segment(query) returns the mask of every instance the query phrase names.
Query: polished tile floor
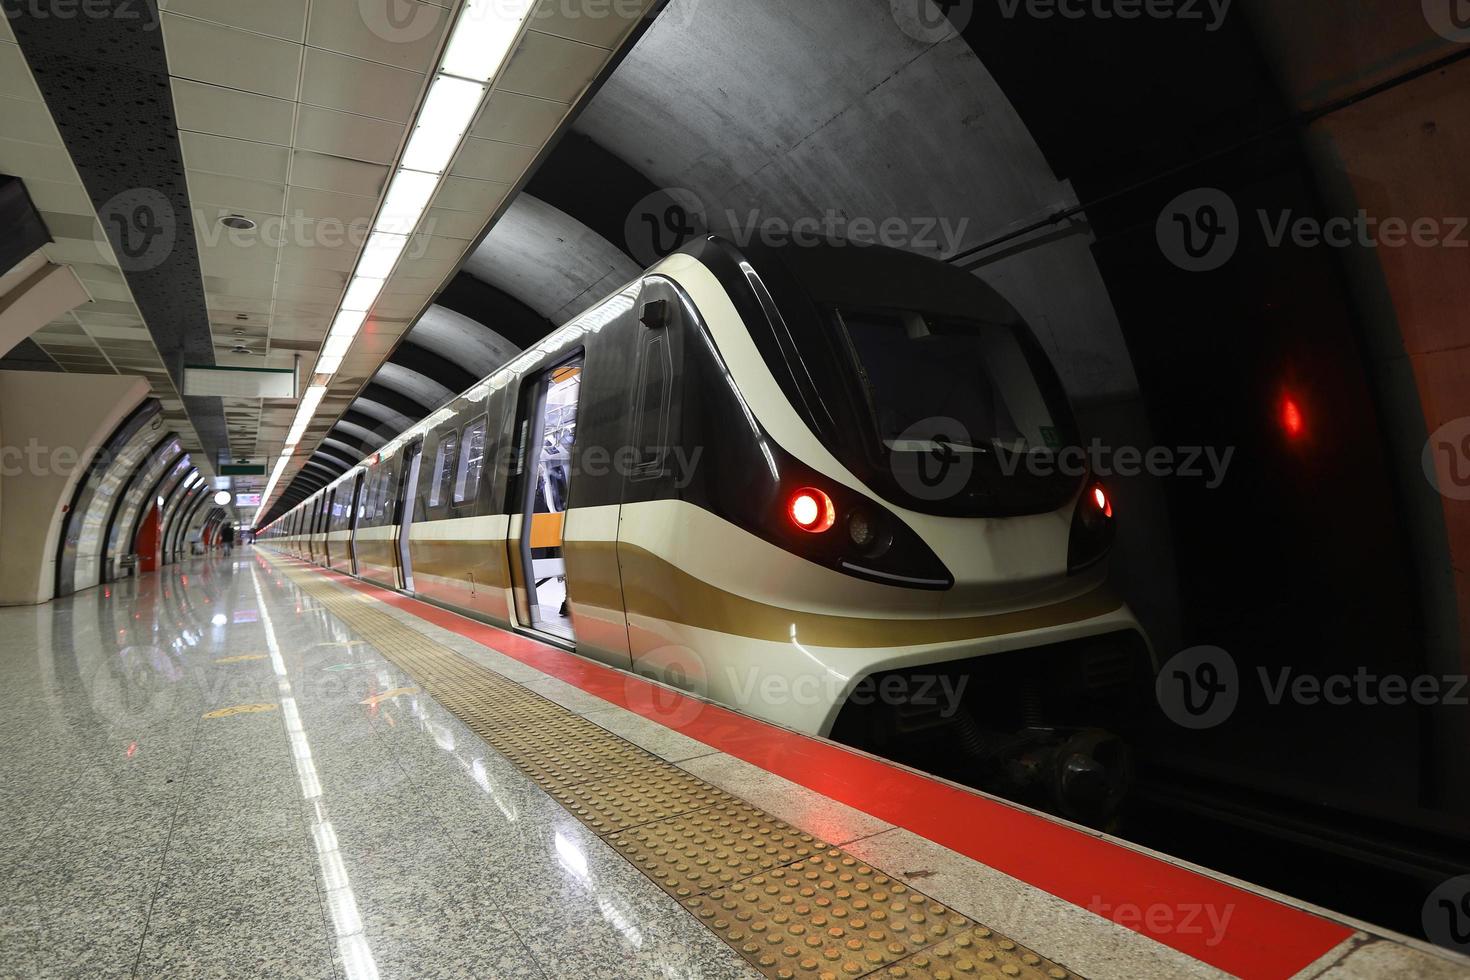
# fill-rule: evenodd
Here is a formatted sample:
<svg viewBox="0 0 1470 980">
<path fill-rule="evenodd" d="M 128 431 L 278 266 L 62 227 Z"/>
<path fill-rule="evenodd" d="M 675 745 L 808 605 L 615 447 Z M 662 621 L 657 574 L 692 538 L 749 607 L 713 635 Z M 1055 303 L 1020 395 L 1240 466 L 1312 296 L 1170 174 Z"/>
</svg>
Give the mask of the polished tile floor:
<svg viewBox="0 0 1470 980">
<path fill-rule="evenodd" d="M 271 566 L 244 549 L 231 558 L 202 560 L 40 607 L 0 609 L 0 674 L 5 680 L 0 762 L 0 976 L 298 977 L 664 977 L 715 978 L 756 976 L 727 947 L 365 643 Z"/>
</svg>

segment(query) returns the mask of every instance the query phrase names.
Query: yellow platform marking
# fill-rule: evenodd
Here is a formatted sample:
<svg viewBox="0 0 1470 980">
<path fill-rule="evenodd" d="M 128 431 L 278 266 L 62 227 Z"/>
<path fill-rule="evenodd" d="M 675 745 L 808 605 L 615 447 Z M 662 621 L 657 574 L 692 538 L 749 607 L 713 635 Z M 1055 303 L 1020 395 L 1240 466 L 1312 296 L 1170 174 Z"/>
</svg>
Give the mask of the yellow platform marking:
<svg viewBox="0 0 1470 980">
<path fill-rule="evenodd" d="M 471 662 L 376 608 L 371 597 L 333 585 L 314 574 L 279 564 L 293 582 L 405 672 L 428 693 L 668 893 L 765 976 L 772 978 L 922 978 L 932 980 L 974 976 L 999 980 L 1065 980 L 1076 975 L 836 848 L 701 780 L 507 678 Z"/>
<path fill-rule="evenodd" d="M 220 709 L 206 713 L 202 717 L 206 719 L 214 719 L 231 717 L 237 715 L 268 712 L 276 710 L 278 706 L 274 704 L 243 704 Z"/>
<path fill-rule="evenodd" d="M 400 696 L 419 693 L 420 688 L 406 687 L 401 687 L 374 695 L 360 702 L 361 705 L 376 706 L 386 700 L 390 700 Z"/>
<path fill-rule="evenodd" d="M 216 659 L 214 662 L 221 665 L 263 660 L 268 659 L 268 655 L 264 654 L 247 654 Z"/>
</svg>

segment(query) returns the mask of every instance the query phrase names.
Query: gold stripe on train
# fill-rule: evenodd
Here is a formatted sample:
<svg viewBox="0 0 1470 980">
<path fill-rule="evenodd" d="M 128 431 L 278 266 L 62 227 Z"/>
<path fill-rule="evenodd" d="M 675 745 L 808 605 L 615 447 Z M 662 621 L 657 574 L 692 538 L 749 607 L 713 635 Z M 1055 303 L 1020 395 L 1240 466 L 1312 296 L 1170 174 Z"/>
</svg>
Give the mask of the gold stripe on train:
<svg viewBox="0 0 1470 980">
<path fill-rule="evenodd" d="M 735 595 L 692 576 L 667 561 L 637 546 L 604 541 L 566 543 L 569 593 L 574 604 L 613 609 L 625 606 L 629 617 L 645 617 L 755 639 L 789 643 L 794 624 L 799 641 L 815 646 L 845 648 L 870 648 L 915 646 L 1010 634 L 1079 622 L 1117 611 L 1123 602 L 1103 587 L 1063 602 L 1015 612 L 959 618 L 901 619 L 871 619 L 791 610 Z"/>
</svg>

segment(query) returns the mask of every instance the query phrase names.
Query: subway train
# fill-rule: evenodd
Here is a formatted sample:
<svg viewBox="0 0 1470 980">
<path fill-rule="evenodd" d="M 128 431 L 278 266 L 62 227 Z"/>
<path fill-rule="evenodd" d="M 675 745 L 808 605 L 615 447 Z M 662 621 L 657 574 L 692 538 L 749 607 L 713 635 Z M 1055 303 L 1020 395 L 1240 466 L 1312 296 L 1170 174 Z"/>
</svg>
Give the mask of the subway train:
<svg viewBox="0 0 1470 980">
<path fill-rule="evenodd" d="M 1070 405 L 1046 354 L 1016 311 L 982 280 L 937 260 L 883 247 L 833 241 L 816 247 L 740 246 L 710 235 L 685 246 L 411 429 L 258 533 L 263 546 L 520 631 L 797 731 L 819 734 L 973 785 L 1036 802 L 1081 820 L 1104 821 L 1117 809 L 1130 776 L 1126 742 L 1115 733 L 1152 689 L 1153 655 L 1139 622 L 1104 582 L 1115 517 L 1107 488 L 1087 474 L 1056 465 L 1065 447 L 1081 445 Z"/>
</svg>

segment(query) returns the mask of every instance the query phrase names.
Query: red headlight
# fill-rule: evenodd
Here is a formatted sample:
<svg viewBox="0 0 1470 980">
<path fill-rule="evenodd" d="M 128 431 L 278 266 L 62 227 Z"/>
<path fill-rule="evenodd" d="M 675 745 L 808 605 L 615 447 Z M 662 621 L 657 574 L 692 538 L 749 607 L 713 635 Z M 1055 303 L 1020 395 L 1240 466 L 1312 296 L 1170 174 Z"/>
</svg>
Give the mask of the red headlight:
<svg viewBox="0 0 1470 980">
<path fill-rule="evenodd" d="M 812 488 L 805 488 L 795 492 L 791 497 L 788 506 L 788 514 L 795 525 L 802 530 L 811 533 L 821 533 L 827 531 L 835 524 L 836 516 L 835 506 L 829 496 L 820 490 Z"/>
</svg>

